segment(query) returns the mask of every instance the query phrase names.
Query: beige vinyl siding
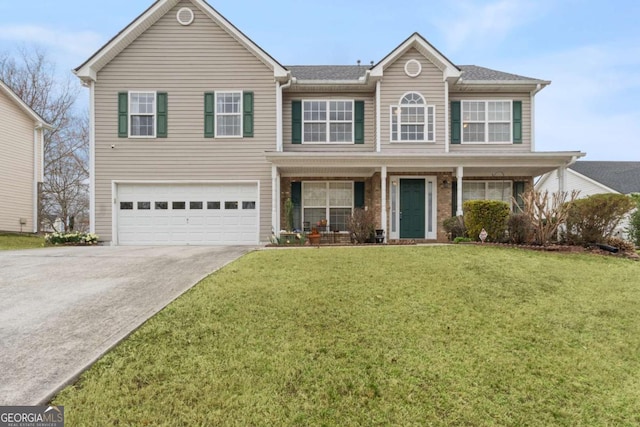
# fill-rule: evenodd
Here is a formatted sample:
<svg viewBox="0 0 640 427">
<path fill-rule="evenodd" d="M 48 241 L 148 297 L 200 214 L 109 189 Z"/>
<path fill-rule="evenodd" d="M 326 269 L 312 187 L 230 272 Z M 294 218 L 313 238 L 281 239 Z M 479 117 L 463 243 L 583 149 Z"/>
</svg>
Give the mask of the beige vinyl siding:
<svg viewBox="0 0 640 427">
<path fill-rule="evenodd" d="M 112 229 L 112 180 L 181 181 L 260 180 L 260 240 L 267 241 L 271 233 L 271 165 L 264 159 L 264 151 L 275 151 L 276 143 L 275 81 L 271 70 L 189 1 L 182 1 L 151 27 L 100 71 L 95 87 L 96 111 L 96 231 L 103 240 L 110 241 Z M 117 93 L 130 90 L 164 91 L 168 93 L 168 138 L 138 139 L 118 138 Z M 222 90 L 254 91 L 254 138 L 204 138 L 204 92 Z M 189 26 L 182 26 L 176 20 L 176 13 L 182 7 L 191 7 L 195 13 L 195 21 Z"/>
<path fill-rule="evenodd" d="M 2 154 L 2 164 L 0 168 L 0 230 L 4 231 L 25 232 L 32 232 L 34 228 L 34 136 L 35 123 L 15 102 L 0 90 L 0 150 Z M 27 224 L 20 226 L 20 218 L 26 218 Z"/>
<path fill-rule="evenodd" d="M 463 94 L 450 92 L 450 101 L 475 100 L 507 100 L 522 101 L 522 144 L 451 144 L 450 149 L 451 152 L 475 152 L 479 151 L 486 152 L 494 152 L 498 153 L 502 151 L 511 153 L 516 152 L 531 152 L 531 102 L 529 93 L 465 93 Z"/>
<path fill-rule="evenodd" d="M 375 151 L 375 94 L 351 93 L 300 93 L 302 92 L 288 93 L 284 92 L 283 97 L 283 144 L 285 152 L 324 151 L 346 151 L 350 152 L 359 151 Z M 292 144 L 292 100 L 332 100 L 344 100 L 365 101 L 365 123 L 364 144 L 352 144 L 312 143 Z"/>
<path fill-rule="evenodd" d="M 399 58 L 384 71 L 384 75 L 381 85 L 381 143 L 382 151 L 387 153 L 401 151 L 444 152 L 445 146 L 445 92 L 443 80 L 443 74 L 430 60 L 413 48 Z M 435 105 L 435 126 L 436 138 L 435 143 L 424 143 L 391 142 L 390 123 L 390 106 L 398 104 L 402 96 L 408 92 L 418 92 L 424 97 L 427 105 Z M 407 76 L 404 69 L 406 62 L 412 59 L 419 61 L 422 67 L 422 71 L 420 75 L 414 78 Z"/>
</svg>

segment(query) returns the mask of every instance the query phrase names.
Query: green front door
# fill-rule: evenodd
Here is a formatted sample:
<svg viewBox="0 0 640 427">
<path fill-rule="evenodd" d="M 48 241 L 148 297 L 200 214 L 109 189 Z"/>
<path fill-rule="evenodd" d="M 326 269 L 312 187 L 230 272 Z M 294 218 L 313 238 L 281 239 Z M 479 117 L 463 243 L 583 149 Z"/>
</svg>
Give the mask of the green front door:
<svg viewBox="0 0 640 427">
<path fill-rule="evenodd" d="M 410 238 L 425 239 L 425 179 L 400 179 L 400 238 Z"/>
</svg>

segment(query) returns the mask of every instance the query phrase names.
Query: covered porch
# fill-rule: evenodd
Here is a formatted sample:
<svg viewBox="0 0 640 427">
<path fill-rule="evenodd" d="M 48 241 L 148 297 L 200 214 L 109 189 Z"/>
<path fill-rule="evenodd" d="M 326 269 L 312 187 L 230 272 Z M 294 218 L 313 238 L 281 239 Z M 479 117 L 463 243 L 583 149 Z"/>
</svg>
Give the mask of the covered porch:
<svg viewBox="0 0 640 427">
<path fill-rule="evenodd" d="M 442 221 L 454 215 L 463 215 L 463 201 L 474 199 L 497 199 L 509 202 L 533 186 L 534 177 L 552 170 L 562 171 L 582 153 L 523 153 L 500 156 L 454 154 L 438 155 L 405 154 L 384 155 L 380 153 L 327 153 L 321 152 L 295 153 L 267 152 L 267 158 L 272 164 L 272 195 L 273 199 L 272 228 L 276 235 L 289 227 L 284 214 L 286 200 L 291 199 L 293 206 L 293 227 L 296 231 L 305 232 L 318 227 L 324 232 L 330 234 L 332 241 L 349 242 L 347 220 L 357 207 L 372 212 L 375 220 L 375 228 L 385 230 L 385 241 L 408 240 L 419 242 L 447 242 L 447 236 L 442 226 Z"/>
</svg>

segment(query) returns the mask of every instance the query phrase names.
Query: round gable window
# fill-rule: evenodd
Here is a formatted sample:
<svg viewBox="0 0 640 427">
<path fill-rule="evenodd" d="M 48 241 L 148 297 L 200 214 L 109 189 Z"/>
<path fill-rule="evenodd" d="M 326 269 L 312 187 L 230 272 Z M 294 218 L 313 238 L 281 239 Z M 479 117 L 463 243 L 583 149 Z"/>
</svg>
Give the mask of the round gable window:
<svg viewBox="0 0 640 427">
<path fill-rule="evenodd" d="M 420 75 L 422 70 L 422 68 L 421 64 L 418 60 L 414 59 L 411 59 L 406 62 L 404 69 L 407 76 L 414 78 Z"/>
<path fill-rule="evenodd" d="M 189 8 L 187 7 L 183 7 L 178 11 L 176 16 L 177 20 L 181 25 L 186 26 L 190 25 L 194 20 L 194 15 L 193 11 Z"/>
</svg>

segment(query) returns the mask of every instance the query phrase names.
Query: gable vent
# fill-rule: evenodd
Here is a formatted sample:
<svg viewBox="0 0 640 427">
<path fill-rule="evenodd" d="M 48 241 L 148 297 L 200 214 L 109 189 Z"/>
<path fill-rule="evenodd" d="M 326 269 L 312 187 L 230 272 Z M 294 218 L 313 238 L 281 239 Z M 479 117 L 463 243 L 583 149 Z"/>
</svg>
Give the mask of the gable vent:
<svg viewBox="0 0 640 427">
<path fill-rule="evenodd" d="M 190 8 L 186 7 L 182 7 L 177 13 L 176 18 L 179 23 L 184 26 L 187 26 L 191 24 L 194 20 L 194 14 L 193 12 Z"/>
<path fill-rule="evenodd" d="M 422 66 L 420 62 L 415 59 L 411 59 L 406 62 L 404 69 L 405 69 L 405 71 L 406 75 L 413 78 L 418 76 L 420 75 L 422 70 Z"/>
</svg>

